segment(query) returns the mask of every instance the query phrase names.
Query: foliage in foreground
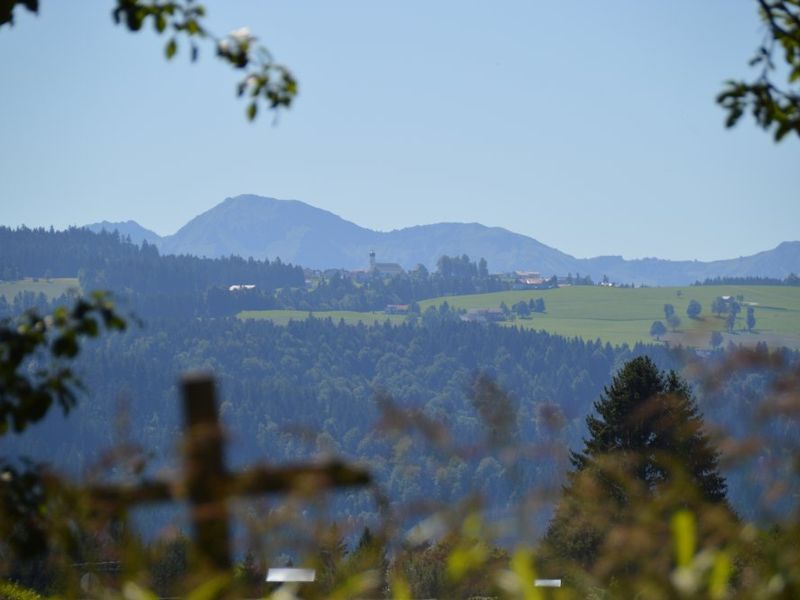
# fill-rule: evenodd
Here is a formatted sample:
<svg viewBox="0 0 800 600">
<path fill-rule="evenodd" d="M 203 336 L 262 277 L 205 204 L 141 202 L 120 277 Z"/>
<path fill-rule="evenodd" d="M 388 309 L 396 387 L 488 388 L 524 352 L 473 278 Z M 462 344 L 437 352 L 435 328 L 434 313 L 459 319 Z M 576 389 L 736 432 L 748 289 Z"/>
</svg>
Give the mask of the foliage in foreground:
<svg viewBox="0 0 800 600">
<path fill-rule="evenodd" d="M 726 126 L 731 127 L 737 123 L 747 111 L 751 112 L 756 123 L 764 129 L 773 131 L 775 141 L 779 141 L 792 132 L 800 137 L 800 27 L 800 0 L 757 0 L 760 17 L 765 28 L 763 40 L 750 62 L 750 66 L 758 68 L 758 76 L 752 81 L 728 81 L 724 90 L 717 96 L 717 101 L 727 113 Z M 778 76 L 786 74 L 786 82 L 778 82 Z M 783 58 L 776 60 L 776 55 Z"/>
<path fill-rule="evenodd" d="M 250 527 L 241 543 L 252 552 L 230 572 L 213 573 L 199 568 L 191 541 L 171 529 L 147 543 L 137 538 L 124 513 L 98 511 L 81 491 L 47 476 L 29 500 L 42 520 L 46 549 L 32 558 L 18 552 L 7 534 L 0 543 L 1 596 L 12 598 L 34 598 L 40 593 L 71 597 L 142 598 L 177 595 L 199 598 L 270 596 L 275 598 L 432 597 L 470 597 L 545 598 L 547 593 L 532 584 L 537 577 L 563 577 L 566 586 L 550 596 L 565 598 L 627 598 L 639 594 L 649 598 L 796 598 L 800 593 L 800 551 L 795 543 L 800 530 L 796 505 L 763 526 L 737 519 L 724 503 L 724 484 L 717 475 L 717 455 L 703 429 L 689 391 L 676 376 L 660 374 L 645 357 L 628 363 L 596 405 L 597 415 L 589 418 L 590 439 L 584 452 L 573 455 L 576 473 L 591 472 L 593 478 L 572 477 L 566 496 L 576 520 L 594 516 L 603 528 L 603 539 L 590 561 L 557 564 L 547 561 L 548 543 L 538 545 L 531 524 L 540 498 L 535 493 L 518 499 L 518 514 L 503 520 L 491 519 L 477 495 L 446 506 L 388 506 L 379 489 L 372 492 L 383 516 L 372 531 L 362 531 L 357 544 L 352 542 L 364 525 L 353 521 L 332 526 L 320 489 L 308 484 L 281 498 L 243 506 L 240 515 Z M 472 452 L 496 451 L 508 463 L 534 460 L 547 446 L 518 447 L 509 397 L 490 379 L 477 379 L 470 395 L 485 428 L 484 445 Z M 762 416 L 779 416 L 787 426 L 798 415 L 798 365 L 784 365 L 778 354 L 746 353 L 727 361 L 712 378 L 718 383 L 756 363 L 774 370 L 772 394 L 760 400 Z M 269 588 L 262 580 L 266 568 L 284 562 L 317 568 L 318 580 L 313 586 Z M 431 428 L 430 421 L 398 416 L 397 428 Z M 749 449 L 730 447 L 731 440 L 719 439 L 729 460 Z M 124 451 L 110 470 L 118 478 L 127 471 Z M 18 480 L 15 472 L 3 470 L 3 494 Z M 4 533 L 18 525 L 13 519 L 3 521 Z M 768 489 L 767 502 L 783 492 Z M 102 566 L 111 564 L 119 569 L 104 573 Z"/>
<path fill-rule="evenodd" d="M 237 86 L 237 96 L 248 99 L 246 111 L 247 119 L 255 120 L 261 102 L 274 111 L 290 107 L 298 92 L 298 82 L 288 68 L 276 62 L 267 48 L 257 43 L 257 39 L 246 27 L 222 36 L 214 34 L 206 25 L 206 7 L 193 0 L 117 0 L 111 15 L 115 24 L 123 26 L 130 32 L 138 32 L 150 25 L 155 34 L 169 36 L 164 48 L 165 58 L 170 61 L 178 52 L 180 42 L 185 45 L 192 63 L 199 58 L 201 44 L 210 43 L 217 57 L 234 69 L 244 73 Z M 15 8 L 23 7 L 31 12 L 38 13 L 40 6 L 39 0 L 0 0 L 0 27 L 14 25 Z"/>
</svg>

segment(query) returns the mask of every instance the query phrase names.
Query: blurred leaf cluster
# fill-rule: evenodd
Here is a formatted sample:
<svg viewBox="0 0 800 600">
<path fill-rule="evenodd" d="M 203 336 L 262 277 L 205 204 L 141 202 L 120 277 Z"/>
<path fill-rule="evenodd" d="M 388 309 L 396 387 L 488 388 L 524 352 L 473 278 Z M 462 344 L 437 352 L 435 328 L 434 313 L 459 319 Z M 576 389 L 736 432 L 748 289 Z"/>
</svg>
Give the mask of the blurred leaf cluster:
<svg viewBox="0 0 800 600">
<path fill-rule="evenodd" d="M 38 0 L 0 0 L 0 26 L 5 24 L 14 25 L 14 10 L 17 5 L 25 8 L 29 11 L 34 13 L 38 12 L 39 2 Z"/>
<path fill-rule="evenodd" d="M 132 32 L 139 32 L 149 23 L 157 34 L 170 36 L 164 47 L 165 57 L 170 61 L 177 53 L 182 39 L 188 45 L 189 55 L 193 62 L 199 58 L 201 42 L 213 43 L 216 55 L 236 70 L 245 72 L 236 87 L 239 97 L 247 97 L 249 101 L 246 110 L 247 118 L 252 121 L 257 117 L 259 101 L 263 101 L 269 109 L 274 110 L 290 107 L 298 92 L 298 83 L 288 68 L 275 62 L 269 50 L 258 43 L 246 26 L 223 36 L 216 35 L 204 25 L 207 12 L 205 6 L 192 0 L 171 1 L 167 0 L 116 0 L 116 5 L 112 12 L 114 22 L 125 27 Z M 0 0 L 0 26 L 14 24 L 14 10 L 18 5 L 36 14 L 39 10 L 39 0 Z"/>
<path fill-rule="evenodd" d="M 773 130 L 774 140 L 779 141 L 792 131 L 800 137 L 800 0 L 757 0 L 760 16 L 766 28 L 763 40 L 749 64 L 759 69 L 758 77 L 751 81 L 729 80 L 716 100 L 727 112 L 726 127 L 733 127 L 747 111 L 751 112 L 757 124 L 766 130 Z M 783 61 L 776 60 L 776 55 L 782 55 Z M 778 80 L 784 76 L 787 80 L 782 83 Z"/>
<path fill-rule="evenodd" d="M 20 433 L 30 424 L 41 420 L 54 402 L 60 405 L 65 414 L 75 405 L 77 392 L 81 389 L 81 382 L 67 363 L 78 354 L 81 340 L 98 336 L 102 329 L 123 331 L 127 324 L 115 311 L 109 295 L 97 291 L 88 298 L 80 299 L 70 308 L 59 307 L 51 315 L 43 316 L 34 311 L 27 312 L 17 322 L 6 320 L 0 323 L 0 437 L 11 429 Z"/>
</svg>

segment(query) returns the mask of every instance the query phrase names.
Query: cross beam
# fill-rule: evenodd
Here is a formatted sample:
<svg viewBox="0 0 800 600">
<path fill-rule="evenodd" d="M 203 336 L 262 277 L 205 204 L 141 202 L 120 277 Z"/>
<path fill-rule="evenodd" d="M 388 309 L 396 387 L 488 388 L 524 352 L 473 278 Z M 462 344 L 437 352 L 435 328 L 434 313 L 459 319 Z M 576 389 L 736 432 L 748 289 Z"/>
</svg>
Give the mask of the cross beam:
<svg viewBox="0 0 800 600">
<path fill-rule="evenodd" d="M 368 471 L 337 461 L 315 464 L 297 464 L 278 467 L 252 467 L 237 473 L 230 472 L 225 468 L 223 434 L 216 405 L 214 382 L 211 376 L 206 374 L 192 374 L 184 377 L 182 382 L 185 428 L 183 448 L 184 458 L 184 477 L 172 482 L 153 480 L 146 481 L 134 486 L 99 485 L 89 489 L 89 496 L 96 507 L 114 512 L 133 505 L 189 499 L 194 545 L 197 556 L 204 567 L 225 570 L 232 567 L 227 499 L 271 493 L 284 493 L 295 490 L 313 490 L 368 485 L 371 480 Z"/>
</svg>

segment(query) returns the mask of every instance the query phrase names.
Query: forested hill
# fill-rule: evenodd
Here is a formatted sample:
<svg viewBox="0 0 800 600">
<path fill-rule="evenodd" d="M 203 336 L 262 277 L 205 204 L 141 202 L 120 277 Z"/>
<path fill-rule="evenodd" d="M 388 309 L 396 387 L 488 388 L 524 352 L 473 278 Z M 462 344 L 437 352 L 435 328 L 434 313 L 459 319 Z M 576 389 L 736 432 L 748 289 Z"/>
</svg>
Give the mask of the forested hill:
<svg viewBox="0 0 800 600">
<path fill-rule="evenodd" d="M 176 317 L 216 317 L 236 314 L 243 310 L 259 310 L 281 308 L 305 310 L 383 310 L 387 304 L 407 304 L 424 299 L 443 295 L 477 293 L 510 289 L 510 283 L 489 275 L 485 261 L 472 261 L 467 257 L 441 257 L 438 271 L 432 274 L 423 269 L 390 277 L 366 277 L 357 283 L 347 276 L 335 275 L 318 279 L 312 289 L 307 288 L 303 268 L 274 260 L 244 259 L 236 256 L 210 259 L 184 255 L 161 255 L 155 246 L 144 241 L 138 246 L 117 233 L 99 232 L 73 228 L 65 231 L 0 228 L 0 279 L 11 281 L 25 277 L 44 278 L 77 276 L 84 291 L 99 289 L 110 291 L 129 308 L 144 318 Z M 28 293 L 21 298 L 0 298 L 0 316 L 34 306 L 43 311 L 50 309 L 45 298 Z M 241 289 L 231 292 L 228 287 L 238 284 L 252 285 L 255 289 Z"/>
<path fill-rule="evenodd" d="M 485 495 L 493 508 L 505 509 L 529 489 L 557 489 L 567 468 L 564 451 L 580 447 L 586 417 L 613 372 L 634 355 L 647 354 L 665 369 L 679 366 L 677 355 L 657 346 L 617 347 L 514 328 L 463 322 L 445 315 L 422 324 L 358 326 L 311 318 L 279 327 L 269 322 L 243 322 L 232 319 L 158 320 L 85 346 L 78 365 L 89 391 L 66 420 L 57 413 L 19 437 L 7 438 L 5 452 L 27 454 L 73 473 L 86 471 L 110 447 L 129 438 L 114 433 L 122 410 L 131 440 L 147 450 L 156 469 L 174 462 L 180 433 L 178 376 L 189 369 L 208 369 L 216 375 L 221 392 L 221 412 L 232 436 L 230 462 L 240 465 L 257 460 L 276 462 L 332 453 L 368 463 L 393 500 L 404 502 L 421 499 L 451 502 L 473 492 Z M 766 378 L 744 371 L 711 396 L 700 396 L 700 407 L 711 426 L 730 431 L 751 435 L 759 422 L 757 399 L 765 394 Z M 509 394 L 514 422 L 496 447 L 482 445 L 488 434 L 485 412 L 499 399 L 477 404 L 471 386 L 482 371 Z M 426 436 L 407 424 L 398 438 L 386 427 L 377 398 L 388 393 L 400 408 L 419 411 Z M 758 503 L 752 498 L 763 490 L 748 480 L 748 473 L 728 473 L 732 500 L 739 511 L 752 511 Z M 777 458 L 800 434 L 784 421 L 766 425 L 760 433 L 772 441 L 766 452 Z M 353 517 L 376 510 L 368 496 L 351 493 L 342 509 Z M 508 449 L 522 448 L 521 460 L 509 462 Z M 444 444 L 444 449 L 431 446 L 431 437 Z"/>
<path fill-rule="evenodd" d="M 231 462 L 242 464 L 256 460 L 281 461 L 305 458 L 320 453 L 333 453 L 369 463 L 394 500 L 403 501 L 424 498 L 450 501 L 473 491 L 486 493 L 495 506 L 512 502 L 500 450 L 474 454 L 486 431 L 470 397 L 470 386 L 478 372 L 484 371 L 510 393 L 517 424 L 505 443 L 533 444 L 555 439 L 578 444 L 584 419 L 613 370 L 631 356 L 648 351 L 666 366 L 673 364 L 665 349 L 640 347 L 633 350 L 516 329 L 461 322 L 445 315 L 424 325 L 350 326 L 328 320 L 310 319 L 283 327 L 266 322 L 243 322 L 232 319 L 155 321 L 86 346 L 78 362 L 89 392 L 66 420 L 57 414 L 19 438 L 11 438 L 12 450 L 54 463 L 61 470 L 82 472 L 116 441 L 113 433 L 119 410 L 126 409 L 132 439 L 152 454 L 156 467 L 174 459 L 179 432 L 177 377 L 189 369 L 210 369 L 217 377 L 222 396 L 221 412 L 233 437 Z M 413 443 L 398 443 L 387 431 L 378 428 L 380 413 L 375 396 L 383 389 L 404 409 L 417 409 L 445 430 L 454 447 L 473 448 L 474 457 L 437 453 L 416 435 Z M 555 457 L 529 462 L 523 469 L 525 486 L 557 484 L 563 467 Z M 374 510 L 365 499 L 353 500 L 347 511 Z M 547 423 L 561 421 L 564 427 L 553 434 Z"/>
<path fill-rule="evenodd" d="M 62 231 L 38 229 L 0 227 L 0 279 L 12 280 L 28 277 L 79 277 L 84 290 L 108 289 L 118 292 L 134 291 L 140 294 L 156 295 L 164 301 L 174 302 L 188 295 L 196 295 L 216 286 L 226 287 L 233 284 L 250 283 L 271 290 L 282 287 L 304 286 L 303 268 L 268 260 L 258 261 L 233 257 L 210 259 L 191 256 L 160 256 L 156 247 L 145 242 L 138 246 L 115 232 L 102 231 L 97 233 L 81 228 L 72 228 Z"/>
</svg>

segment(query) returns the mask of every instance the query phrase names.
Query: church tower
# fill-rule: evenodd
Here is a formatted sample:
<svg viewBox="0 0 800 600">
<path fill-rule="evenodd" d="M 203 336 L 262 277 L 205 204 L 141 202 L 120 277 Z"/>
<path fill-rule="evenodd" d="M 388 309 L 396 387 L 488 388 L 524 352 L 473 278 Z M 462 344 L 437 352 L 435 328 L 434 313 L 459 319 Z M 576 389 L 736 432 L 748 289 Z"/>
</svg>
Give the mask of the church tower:
<svg viewBox="0 0 800 600">
<path fill-rule="evenodd" d="M 375 256 L 376 256 L 374 251 L 371 251 L 369 255 L 369 271 L 374 272 L 376 268 L 375 260 Z"/>
</svg>

